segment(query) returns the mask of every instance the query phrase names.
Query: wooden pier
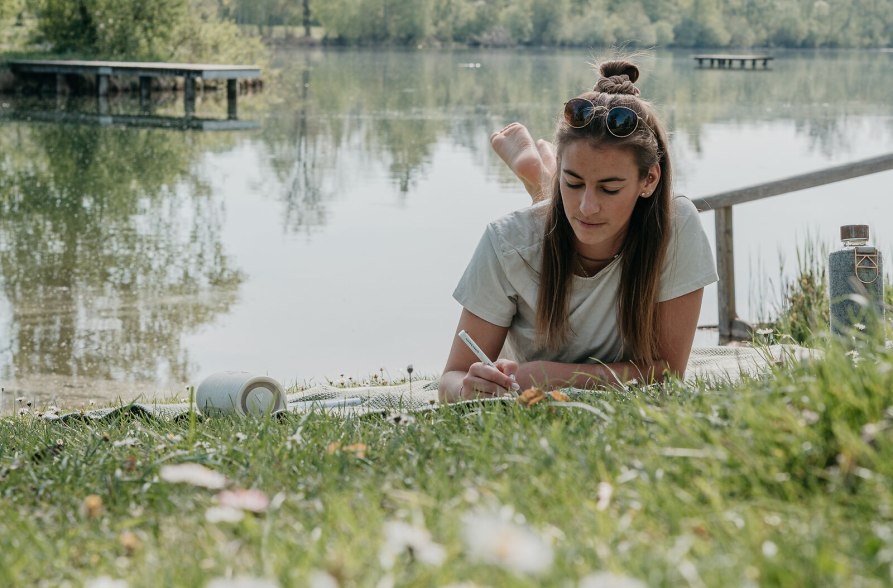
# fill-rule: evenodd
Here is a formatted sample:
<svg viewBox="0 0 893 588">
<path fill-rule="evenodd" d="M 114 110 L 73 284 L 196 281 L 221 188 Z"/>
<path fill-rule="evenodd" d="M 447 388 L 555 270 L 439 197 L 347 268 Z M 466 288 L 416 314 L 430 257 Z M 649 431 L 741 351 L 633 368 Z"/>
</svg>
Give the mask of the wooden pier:
<svg viewBox="0 0 893 588">
<path fill-rule="evenodd" d="M 761 184 L 691 199 L 700 212 L 715 211 L 716 260 L 719 277 L 718 288 L 718 328 L 721 342 L 737 339 L 751 340 L 754 332 L 753 326 L 738 317 L 736 307 L 734 258 L 733 207 L 740 204 L 768 198 L 893 169 L 893 154 L 887 154 Z"/>
<path fill-rule="evenodd" d="M 698 63 L 698 67 L 704 67 L 706 62 L 708 67 L 712 68 L 715 66 L 718 68 L 732 69 L 737 62 L 739 69 L 745 69 L 749 61 L 751 65 L 751 69 L 757 69 L 757 63 L 761 61 L 763 69 L 768 69 L 770 61 L 774 60 L 774 56 L 759 54 L 742 55 L 730 54 L 703 54 L 692 56 Z"/>
<path fill-rule="evenodd" d="M 184 103 L 186 116 L 192 116 L 195 110 L 196 80 L 226 80 L 227 90 L 228 116 L 232 119 L 237 118 L 237 109 L 238 79 L 260 79 L 261 69 L 254 66 L 206 64 L 185 64 L 153 62 L 82 61 L 74 60 L 14 60 L 9 62 L 10 69 L 17 77 L 42 76 L 55 76 L 57 93 L 65 89 L 65 78 L 72 75 L 87 76 L 95 76 L 97 95 L 100 99 L 107 97 L 109 90 L 109 80 L 112 76 L 119 77 L 138 77 L 140 86 L 140 101 L 147 104 L 151 91 L 152 78 L 173 77 L 182 77 L 184 81 Z"/>
</svg>

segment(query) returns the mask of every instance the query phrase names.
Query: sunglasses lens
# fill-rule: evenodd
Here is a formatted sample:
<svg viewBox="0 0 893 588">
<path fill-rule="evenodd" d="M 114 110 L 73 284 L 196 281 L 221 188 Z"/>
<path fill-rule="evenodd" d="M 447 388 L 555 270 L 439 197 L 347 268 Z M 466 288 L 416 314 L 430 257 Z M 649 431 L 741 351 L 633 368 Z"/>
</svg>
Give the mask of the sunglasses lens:
<svg viewBox="0 0 893 588">
<path fill-rule="evenodd" d="M 606 119 L 606 125 L 608 130 L 616 137 L 626 137 L 632 134 L 636 130 L 638 123 L 638 115 L 632 109 L 625 107 L 613 107 L 608 113 Z"/>
<path fill-rule="evenodd" d="M 586 126 L 593 118 L 595 108 L 593 104 L 587 100 L 575 98 L 568 101 L 565 105 L 564 116 L 566 121 L 571 127 L 578 128 Z"/>
</svg>

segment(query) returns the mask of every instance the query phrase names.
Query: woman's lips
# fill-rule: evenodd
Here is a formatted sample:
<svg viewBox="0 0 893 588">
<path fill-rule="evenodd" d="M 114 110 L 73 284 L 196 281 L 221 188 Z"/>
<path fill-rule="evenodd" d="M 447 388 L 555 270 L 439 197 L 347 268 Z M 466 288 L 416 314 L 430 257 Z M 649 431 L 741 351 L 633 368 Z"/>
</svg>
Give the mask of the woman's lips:
<svg viewBox="0 0 893 588">
<path fill-rule="evenodd" d="M 576 220 L 585 227 L 590 228 L 594 228 L 602 226 L 606 224 L 607 223 L 603 221 L 589 222 L 578 219 Z"/>
</svg>

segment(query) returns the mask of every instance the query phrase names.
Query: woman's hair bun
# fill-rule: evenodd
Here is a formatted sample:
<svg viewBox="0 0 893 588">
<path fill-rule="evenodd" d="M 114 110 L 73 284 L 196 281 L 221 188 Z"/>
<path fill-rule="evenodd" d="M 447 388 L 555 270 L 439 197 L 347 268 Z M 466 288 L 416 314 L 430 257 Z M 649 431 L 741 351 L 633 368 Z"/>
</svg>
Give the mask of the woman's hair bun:
<svg viewBox="0 0 893 588">
<path fill-rule="evenodd" d="M 601 64 L 599 70 L 602 77 L 599 79 L 594 88 L 595 91 L 613 94 L 620 94 L 639 95 L 639 89 L 634 85 L 639 76 L 639 70 L 637 66 L 630 62 L 622 60 L 610 61 Z"/>
</svg>

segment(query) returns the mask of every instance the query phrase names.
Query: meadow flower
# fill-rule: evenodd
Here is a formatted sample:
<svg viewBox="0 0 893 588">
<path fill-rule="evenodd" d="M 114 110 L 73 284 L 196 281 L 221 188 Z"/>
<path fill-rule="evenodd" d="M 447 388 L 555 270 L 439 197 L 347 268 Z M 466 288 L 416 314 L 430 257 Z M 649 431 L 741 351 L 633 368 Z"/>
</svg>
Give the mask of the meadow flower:
<svg viewBox="0 0 893 588">
<path fill-rule="evenodd" d="M 584 577 L 579 584 L 579 588 L 646 588 L 646 584 L 640 580 L 627 576 L 610 572 L 595 572 Z"/>
<path fill-rule="evenodd" d="M 327 572 L 319 570 L 313 570 L 308 577 L 308 584 L 309 588 L 339 588 L 339 583 L 337 579 Z"/>
<path fill-rule="evenodd" d="M 765 557 L 770 559 L 776 556 L 778 552 L 778 548 L 776 544 L 771 541 L 767 540 L 762 543 L 762 552 Z"/>
<path fill-rule="evenodd" d="M 603 511 L 607 509 L 610 503 L 613 493 L 613 489 L 612 485 L 606 482 L 599 482 L 597 489 L 597 502 L 596 507 L 598 511 Z"/>
<path fill-rule="evenodd" d="M 553 563 L 554 556 L 552 547 L 544 538 L 528 526 L 511 521 L 511 509 L 502 509 L 501 513 L 489 512 L 471 512 L 463 516 L 463 539 L 468 553 L 471 558 L 495 565 L 516 573 L 537 575 L 547 572 Z"/>
<path fill-rule="evenodd" d="M 423 527 L 415 526 L 399 521 L 391 521 L 384 524 L 384 531 L 385 541 L 379 553 L 379 559 L 383 568 L 387 570 L 392 568 L 398 556 L 405 552 L 409 552 L 413 558 L 429 565 L 440 566 L 446 558 L 446 551 L 443 546 L 432 541 L 429 531 Z"/>
<path fill-rule="evenodd" d="M 225 476 L 206 467 L 195 463 L 182 463 L 184 464 L 166 465 L 161 467 L 159 475 L 162 480 L 172 483 L 185 483 L 190 485 L 212 489 L 221 489 L 226 485 L 227 481 Z"/>
<path fill-rule="evenodd" d="M 244 511 L 256 513 L 261 513 L 266 511 L 270 502 L 266 494 L 259 490 L 255 489 L 238 489 L 230 491 L 225 490 L 217 494 L 215 498 L 222 506 L 234 508 Z"/>
<path fill-rule="evenodd" d="M 118 440 L 113 443 L 113 447 L 132 446 L 139 445 L 140 441 L 134 437 L 128 437 Z"/>
<path fill-rule="evenodd" d="M 122 579 L 114 579 L 108 576 L 102 576 L 94 578 L 85 581 L 84 588 L 128 588 L 128 582 Z"/>
<path fill-rule="evenodd" d="M 221 523 L 236 523 L 242 520 L 245 516 L 243 510 L 230 506 L 211 506 L 205 512 L 205 520 L 212 524 Z"/>
<path fill-rule="evenodd" d="M 279 588 L 279 584 L 275 580 L 267 578 L 259 578 L 247 576 L 238 576 L 233 578 L 216 578 L 212 580 L 207 584 L 206 588 Z"/>
</svg>

